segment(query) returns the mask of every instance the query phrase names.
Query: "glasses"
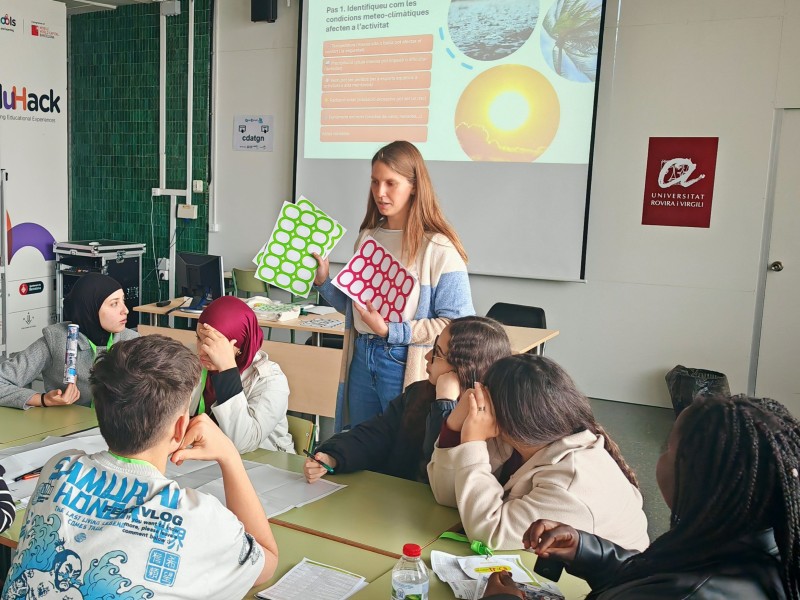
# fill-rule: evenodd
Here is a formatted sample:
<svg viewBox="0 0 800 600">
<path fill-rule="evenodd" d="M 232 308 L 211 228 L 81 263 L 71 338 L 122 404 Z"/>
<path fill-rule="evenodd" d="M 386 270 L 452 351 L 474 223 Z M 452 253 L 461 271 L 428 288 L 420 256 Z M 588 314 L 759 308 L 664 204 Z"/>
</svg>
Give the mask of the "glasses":
<svg viewBox="0 0 800 600">
<path fill-rule="evenodd" d="M 432 358 L 434 362 L 438 358 L 445 360 L 447 360 L 447 356 L 444 352 L 443 353 L 438 345 L 439 334 L 434 339 L 432 350 Z"/>
</svg>

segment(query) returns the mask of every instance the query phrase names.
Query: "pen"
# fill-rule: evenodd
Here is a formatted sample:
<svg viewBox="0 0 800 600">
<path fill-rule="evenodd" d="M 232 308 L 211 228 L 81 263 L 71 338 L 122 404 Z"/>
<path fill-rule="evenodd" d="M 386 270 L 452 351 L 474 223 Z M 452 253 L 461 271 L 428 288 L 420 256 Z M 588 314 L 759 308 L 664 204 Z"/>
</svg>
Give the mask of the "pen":
<svg viewBox="0 0 800 600">
<path fill-rule="evenodd" d="M 42 469 L 41 467 L 34 470 L 19 476 L 14 479 L 15 483 L 16 482 L 27 480 L 39 477 Z"/>
<path fill-rule="evenodd" d="M 316 462 L 324 468 L 325 468 L 327 472 L 331 474 L 334 473 L 334 468 L 327 464 L 316 458 L 310 453 L 306 450 L 303 450 L 303 453 L 312 460 Z"/>
</svg>

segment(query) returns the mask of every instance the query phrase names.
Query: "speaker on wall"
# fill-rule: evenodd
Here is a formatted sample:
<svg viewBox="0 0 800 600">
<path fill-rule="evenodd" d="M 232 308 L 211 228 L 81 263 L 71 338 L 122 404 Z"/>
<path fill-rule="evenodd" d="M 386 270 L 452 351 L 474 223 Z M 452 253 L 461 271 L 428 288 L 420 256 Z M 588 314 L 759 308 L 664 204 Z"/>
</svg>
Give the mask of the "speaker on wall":
<svg viewBox="0 0 800 600">
<path fill-rule="evenodd" d="M 271 23 L 276 21 L 277 17 L 277 0 L 251 0 L 251 21 L 256 22 L 265 21 Z"/>
</svg>

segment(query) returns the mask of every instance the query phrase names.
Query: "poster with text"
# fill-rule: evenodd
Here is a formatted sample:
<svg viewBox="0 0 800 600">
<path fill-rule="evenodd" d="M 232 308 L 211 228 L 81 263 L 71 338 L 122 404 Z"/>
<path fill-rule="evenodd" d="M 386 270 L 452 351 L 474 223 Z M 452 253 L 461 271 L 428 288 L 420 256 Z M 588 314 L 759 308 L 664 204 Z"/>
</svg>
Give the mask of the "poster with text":
<svg viewBox="0 0 800 600">
<path fill-rule="evenodd" d="M 718 141 L 717 137 L 650 137 L 647 161 L 642 224 L 650 225 L 709 228 L 710 224 Z"/>
</svg>

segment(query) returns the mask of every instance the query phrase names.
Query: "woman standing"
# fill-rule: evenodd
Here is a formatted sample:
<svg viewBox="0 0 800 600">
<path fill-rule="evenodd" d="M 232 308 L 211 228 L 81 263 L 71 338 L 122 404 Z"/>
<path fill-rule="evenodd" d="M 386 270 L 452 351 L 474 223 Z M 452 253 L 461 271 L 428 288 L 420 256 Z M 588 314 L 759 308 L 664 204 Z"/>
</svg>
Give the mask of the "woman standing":
<svg viewBox="0 0 800 600">
<path fill-rule="evenodd" d="M 104 352 L 114 343 L 138 337 L 138 333 L 125 328 L 129 311 L 126 306 L 122 286 L 111 277 L 97 273 L 88 273 L 77 279 L 64 304 L 64 312 L 67 322 L 53 324 L 43 329 L 43 336 L 28 347 L 0 365 L 0 406 L 21 408 L 62 406 L 76 403 L 90 407 L 92 400 L 89 384 L 89 371 L 99 353 Z M 77 382 L 64 385 L 64 360 L 69 320 L 80 327 L 77 356 Z M 46 393 L 40 393 L 30 388 L 31 383 L 40 375 L 43 379 Z"/>
<path fill-rule="evenodd" d="M 367 236 L 372 236 L 418 278 L 402 311 L 402 322 L 387 323 L 369 301 L 365 309 L 354 303 L 330 282 L 328 261 L 316 255 L 319 266 L 315 284 L 328 302 L 346 315 L 345 363 L 346 385 L 341 385 L 337 406 L 336 431 L 346 426 L 354 426 L 386 410 L 389 404 L 409 384 L 425 378 L 425 353 L 430 349 L 434 339 L 452 319 L 474 314 L 466 265 L 467 255 L 456 233 L 442 213 L 422 156 L 414 145 L 405 141 L 396 141 L 380 149 L 372 159 L 371 185 L 366 214 L 361 224 L 356 249 Z"/>
<path fill-rule="evenodd" d="M 209 413 L 214 417 L 222 430 L 233 442 L 239 452 L 243 453 L 263 448 L 294 453 L 294 445 L 288 430 L 287 412 L 289 392 L 288 381 L 278 364 L 270 360 L 267 354 L 261 350 L 263 334 L 253 310 L 243 301 L 233 296 L 222 296 L 207 306 L 200 316 L 197 328 L 197 350 L 203 368 L 200 382 L 190 408 L 191 414 Z"/>
</svg>

